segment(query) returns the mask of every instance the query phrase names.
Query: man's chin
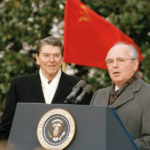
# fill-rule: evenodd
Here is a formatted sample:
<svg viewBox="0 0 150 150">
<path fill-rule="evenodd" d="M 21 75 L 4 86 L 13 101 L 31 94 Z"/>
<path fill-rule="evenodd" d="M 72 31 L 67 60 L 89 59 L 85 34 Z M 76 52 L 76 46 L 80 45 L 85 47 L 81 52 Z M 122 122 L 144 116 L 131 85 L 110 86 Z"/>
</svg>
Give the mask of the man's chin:
<svg viewBox="0 0 150 150">
<path fill-rule="evenodd" d="M 52 71 L 48 72 L 49 75 L 53 75 L 56 74 L 56 71 Z"/>
<path fill-rule="evenodd" d="M 53 76 L 57 74 L 58 71 L 54 70 L 49 70 L 47 73 L 50 75 L 48 76 Z"/>
<path fill-rule="evenodd" d="M 115 84 L 119 84 L 123 81 L 120 79 L 116 79 L 116 78 L 112 80 Z"/>
<path fill-rule="evenodd" d="M 117 82 L 121 81 L 120 77 L 113 76 L 112 78 L 111 76 L 112 81 Z"/>
</svg>

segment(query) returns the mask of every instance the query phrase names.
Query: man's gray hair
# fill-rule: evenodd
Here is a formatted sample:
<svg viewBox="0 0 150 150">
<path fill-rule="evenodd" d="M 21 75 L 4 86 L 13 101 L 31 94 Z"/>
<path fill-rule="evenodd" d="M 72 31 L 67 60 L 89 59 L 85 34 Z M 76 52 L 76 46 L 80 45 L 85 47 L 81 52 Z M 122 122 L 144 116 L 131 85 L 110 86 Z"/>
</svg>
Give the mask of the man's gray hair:
<svg viewBox="0 0 150 150">
<path fill-rule="evenodd" d="M 47 45 L 56 46 L 60 48 L 61 49 L 61 53 L 63 57 L 63 51 L 64 47 L 63 49 L 63 44 L 61 40 L 58 38 L 53 36 L 49 36 L 39 41 L 36 53 L 39 54 L 42 46 Z"/>
<path fill-rule="evenodd" d="M 123 45 L 128 46 L 130 51 L 130 55 L 132 59 L 139 59 L 139 55 L 136 48 L 135 47 L 135 46 L 131 45 L 133 44 L 130 44 L 123 42 L 117 42 L 109 51 L 107 54 L 106 59 L 108 58 L 108 55 L 111 50 L 115 47 L 119 45 Z"/>
</svg>

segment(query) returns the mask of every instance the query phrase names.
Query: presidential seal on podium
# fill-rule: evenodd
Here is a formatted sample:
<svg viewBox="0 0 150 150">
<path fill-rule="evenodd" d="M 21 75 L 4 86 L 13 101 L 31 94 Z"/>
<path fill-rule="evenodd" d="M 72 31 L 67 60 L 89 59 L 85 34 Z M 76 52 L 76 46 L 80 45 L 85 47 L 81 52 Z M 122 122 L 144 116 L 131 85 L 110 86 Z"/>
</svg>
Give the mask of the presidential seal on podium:
<svg viewBox="0 0 150 150">
<path fill-rule="evenodd" d="M 48 150 L 62 150 L 68 146 L 69 146 L 74 137 L 76 129 L 76 126 L 75 121 L 73 117 L 67 110 L 60 108 L 56 108 L 49 111 L 42 116 L 38 124 L 37 131 L 37 135 L 39 142 L 43 148 L 47 149 Z"/>
</svg>

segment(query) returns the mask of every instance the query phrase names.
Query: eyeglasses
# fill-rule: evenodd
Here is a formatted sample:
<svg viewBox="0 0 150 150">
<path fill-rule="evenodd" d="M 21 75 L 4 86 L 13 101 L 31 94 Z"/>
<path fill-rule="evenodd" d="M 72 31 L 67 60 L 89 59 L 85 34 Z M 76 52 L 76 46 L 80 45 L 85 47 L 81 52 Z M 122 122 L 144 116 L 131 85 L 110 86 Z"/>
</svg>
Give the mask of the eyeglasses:
<svg viewBox="0 0 150 150">
<path fill-rule="evenodd" d="M 116 62 L 119 66 L 120 65 L 124 64 L 127 60 L 136 60 L 132 58 L 116 57 L 118 58 L 114 59 L 110 59 L 112 58 L 106 60 L 105 62 L 108 66 L 112 66 L 116 60 Z"/>
</svg>

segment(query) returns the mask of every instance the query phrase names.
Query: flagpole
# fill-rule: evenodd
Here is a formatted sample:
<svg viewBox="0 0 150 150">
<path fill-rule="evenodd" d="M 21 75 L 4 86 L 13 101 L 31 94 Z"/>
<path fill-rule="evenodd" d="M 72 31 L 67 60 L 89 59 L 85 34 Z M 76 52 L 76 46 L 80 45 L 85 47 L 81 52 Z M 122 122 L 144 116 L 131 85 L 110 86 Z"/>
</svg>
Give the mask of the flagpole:
<svg viewBox="0 0 150 150">
<path fill-rule="evenodd" d="M 66 64 L 67 63 L 63 62 L 62 67 L 62 71 L 65 72 L 66 72 Z"/>
</svg>

